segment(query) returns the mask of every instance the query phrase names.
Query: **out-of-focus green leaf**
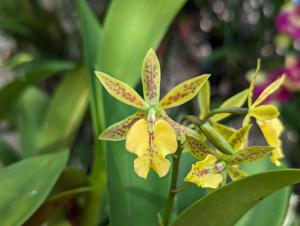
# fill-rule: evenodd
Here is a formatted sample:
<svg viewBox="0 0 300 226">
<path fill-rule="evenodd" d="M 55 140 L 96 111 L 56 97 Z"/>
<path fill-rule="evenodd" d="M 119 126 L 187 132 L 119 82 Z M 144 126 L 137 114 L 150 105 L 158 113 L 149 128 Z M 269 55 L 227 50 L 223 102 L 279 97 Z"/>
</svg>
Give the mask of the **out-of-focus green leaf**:
<svg viewBox="0 0 300 226">
<path fill-rule="evenodd" d="M 24 91 L 19 100 L 16 107 L 15 112 L 15 116 L 16 118 L 20 141 L 20 146 L 21 154 L 24 158 L 35 155 L 37 152 L 37 146 L 39 138 L 40 132 L 40 127 L 43 120 L 48 103 L 48 96 L 43 92 L 37 88 L 33 87 L 30 87 Z"/>
<path fill-rule="evenodd" d="M 227 226 L 232 226 L 251 208 L 260 201 L 269 195 L 281 188 L 300 182 L 300 170 L 292 169 L 288 169 L 286 170 L 282 170 L 274 171 L 253 175 L 227 185 L 222 188 L 215 191 L 200 200 L 196 202 L 180 214 L 173 224 L 170 225 L 175 226 L 199 226 L 197 225 L 206 226 L 214 226 L 218 225 Z"/>
<path fill-rule="evenodd" d="M 83 211 L 81 219 L 81 226 L 89 225 L 93 226 L 97 224 L 100 211 L 104 198 L 104 192 L 106 188 L 105 150 L 105 146 L 103 141 L 98 140 L 98 136 L 105 126 L 104 113 L 104 106 L 102 94 L 102 88 L 94 73 L 95 67 L 99 58 L 99 51 L 101 28 L 91 10 L 84 0 L 77 0 L 76 2 L 80 20 L 82 39 L 83 39 L 84 53 L 85 61 L 88 69 L 87 78 L 89 86 L 90 106 L 91 117 L 92 117 L 94 141 L 94 159 L 92 167 L 92 171 L 90 177 L 90 185 L 95 189 L 88 194 L 86 205 Z"/>
<path fill-rule="evenodd" d="M 16 69 L 16 78 L 11 82 L 6 85 L 0 89 L 0 119 L 6 116 L 6 115 L 19 96 L 24 90 L 27 87 L 49 76 L 62 71 L 71 69 L 73 66 L 73 64 L 67 61 L 55 60 L 36 60 L 19 65 Z"/>
<path fill-rule="evenodd" d="M 90 192 L 92 189 L 89 187 L 82 187 L 84 188 L 79 188 L 66 191 L 58 194 L 51 197 L 43 203 L 43 205 L 35 212 L 33 216 L 30 217 L 23 226 L 39 226 L 43 224 L 49 217 L 61 208 L 72 199 L 75 197 L 84 193 Z"/>
<path fill-rule="evenodd" d="M 274 193 L 263 200 L 245 214 L 239 221 L 235 226 L 252 226 L 254 221 L 256 226 L 264 226 L 268 225 L 277 226 L 282 226 L 286 215 L 289 204 L 289 199 L 291 192 L 291 188 L 285 188 Z M 263 160 L 249 164 L 245 165 L 244 168 L 247 172 L 252 174 L 260 172 L 269 171 L 278 168 L 267 159 L 263 159 Z"/>
<path fill-rule="evenodd" d="M 143 60 L 147 52 L 151 48 L 156 48 L 159 44 L 176 14 L 187 0 L 156 0 L 152 1 L 146 0 L 125 0 L 121 1 L 112 1 L 104 25 L 100 48 L 100 57 L 97 69 L 124 81 L 133 87 L 140 78 L 140 73 Z M 133 170 L 133 162 L 135 157 L 127 152 L 123 142 L 108 142 L 107 149 L 108 193 L 110 206 L 111 224 L 115 226 L 131 225 L 132 226 L 152 226 L 156 224 L 157 213 L 162 213 L 168 192 L 169 180 L 169 176 L 159 179 L 152 171 L 146 180 L 139 178 Z M 117 101 L 105 93 L 104 103 L 105 109 L 106 125 L 110 125 L 128 116 L 132 113 L 132 109 Z"/>
<path fill-rule="evenodd" d="M 8 144 L 5 140 L 0 137 L 0 166 L 3 165 L 5 166 L 15 162 L 16 161 L 20 159 L 20 157 L 11 145 Z"/>
<path fill-rule="evenodd" d="M 39 207 L 46 198 L 51 190 L 67 162 L 68 156 L 67 150 L 59 153 L 30 158 L 17 163 L 6 168 L 0 172 L 0 217 L 2 226 L 18 226 L 23 224 Z"/>
<path fill-rule="evenodd" d="M 51 100 L 48 107 L 45 119 L 41 128 L 40 133 L 38 139 L 38 146 L 37 150 L 41 151 L 58 150 L 69 146 L 73 140 L 77 130 L 80 125 L 88 104 L 88 91 L 86 79 L 84 73 L 84 68 L 77 68 L 66 75 L 55 91 L 54 95 Z"/>
</svg>

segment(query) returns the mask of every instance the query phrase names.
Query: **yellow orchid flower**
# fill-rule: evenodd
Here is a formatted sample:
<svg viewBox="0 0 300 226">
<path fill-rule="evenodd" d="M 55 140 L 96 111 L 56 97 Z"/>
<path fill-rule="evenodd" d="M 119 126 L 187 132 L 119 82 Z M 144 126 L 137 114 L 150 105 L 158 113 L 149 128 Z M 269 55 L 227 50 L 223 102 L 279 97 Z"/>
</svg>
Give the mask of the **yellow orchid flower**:
<svg viewBox="0 0 300 226">
<path fill-rule="evenodd" d="M 190 100 L 195 97 L 209 76 L 208 74 L 202 75 L 188 80 L 176 86 L 159 101 L 160 97 L 160 82 L 161 78 L 159 61 L 154 51 L 150 49 L 145 58 L 142 67 L 141 79 L 142 79 L 144 99 L 133 89 L 125 83 L 110 76 L 102 72 L 96 72 L 97 77 L 108 92 L 115 98 L 124 103 L 139 109 L 139 111 L 125 119 L 112 125 L 100 134 L 99 138 L 105 140 L 117 141 L 126 139 L 126 150 L 139 156 L 134 160 L 134 168 L 137 175 L 143 178 L 147 177 L 148 173 L 151 168 L 161 177 L 165 176 L 168 172 L 170 167 L 170 162 L 165 157 L 176 152 L 177 148 L 177 140 L 187 135 L 198 138 L 198 134 L 192 130 L 177 123 L 170 118 L 168 116 L 164 110 L 170 108 L 180 105 Z"/>
<path fill-rule="evenodd" d="M 223 172 L 227 173 L 232 180 L 238 180 L 248 175 L 245 171 L 239 169 L 239 164 L 244 164 L 258 160 L 269 154 L 275 148 L 267 146 L 253 146 L 245 148 L 242 148 L 245 141 L 251 128 L 251 125 L 246 125 L 233 133 L 228 140 L 229 144 L 234 148 L 235 152 L 233 155 L 226 155 L 216 150 L 215 150 L 206 143 L 205 139 L 201 139 L 187 136 L 184 147 L 186 151 L 190 151 L 199 161 L 194 164 L 193 165 L 191 170 L 186 177 L 184 181 L 193 183 L 200 187 L 207 188 L 218 188 L 224 179 L 222 175 Z"/>
<path fill-rule="evenodd" d="M 284 128 L 279 118 L 278 119 L 279 113 L 275 105 L 267 104 L 265 105 L 261 103 L 268 98 L 272 94 L 277 91 L 284 82 L 285 78 L 284 74 L 281 78 L 276 80 L 272 83 L 265 89 L 253 103 L 253 91 L 255 86 L 255 82 L 256 78 L 259 73 L 260 66 L 260 62 L 259 62 L 255 73 L 252 79 L 251 78 L 250 88 L 248 96 L 248 114 L 244 117 L 243 126 L 249 123 L 251 117 L 254 117 L 265 138 L 266 142 L 271 146 L 275 148 L 272 153 L 270 159 L 274 164 L 278 166 L 280 165 L 280 161 L 284 156 L 281 147 L 281 142 L 280 137 Z"/>
</svg>

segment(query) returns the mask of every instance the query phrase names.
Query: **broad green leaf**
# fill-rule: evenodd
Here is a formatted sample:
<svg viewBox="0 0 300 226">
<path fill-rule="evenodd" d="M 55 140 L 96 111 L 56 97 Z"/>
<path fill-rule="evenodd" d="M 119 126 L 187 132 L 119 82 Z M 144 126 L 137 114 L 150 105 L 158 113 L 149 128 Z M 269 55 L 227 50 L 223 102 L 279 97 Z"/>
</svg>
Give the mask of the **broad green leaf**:
<svg viewBox="0 0 300 226">
<path fill-rule="evenodd" d="M 56 89 L 48 107 L 43 125 L 41 127 L 38 141 L 37 151 L 45 151 L 61 149 L 69 146 L 73 140 L 80 125 L 88 104 L 88 91 L 87 84 L 84 72 L 84 68 L 77 68 L 66 75 Z"/>
<path fill-rule="evenodd" d="M 142 110 L 145 110 L 147 107 L 147 105 L 141 96 L 131 87 L 125 83 L 106 74 L 105 73 L 96 71 L 95 73 L 101 83 L 105 88 L 110 95 L 114 97 L 118 100 L 126 104 Z"/>
<path fill-rule="evenodd" d="M 207 115 L 210 110 L 210 100 L 211 96 L 210 91 L 210 84 L 209 80 L 207 80 L 200 90 L 198 96 L 198 102 L 200 110 L 200 119 L 202 119 Z"/>
<path fill-rule="evenodd" d="M 159 105 L 162 109 L 166 109 L 178 106 L 185 103 L 193 98 L 197 95 L 199 91 L 206 82 L 210 75 L 206 74 L 199 76 L 188 80 L 181 83 L 176 86 L 165 95 L 159 103 Z"/>
<path fill-rule="evenodd" d="M 289 198 L 291 193 L 291 189 L 287 187 L 278 191 L 267 197 L 246 213 L 238 222 L 235 226 L 252 226 L 254 221 L 256 226 L 264 226 L 268 225 L 277 226 L 282 226 L 287 213 L 287 211 L 289 204 Z M 275 166 L 267 159 L 263 159 L 263 160 L 242 166 L 244 170 L 251 174 L 277 169 L 279 168 Z"/>
<path fill-rule="evenodd" d="M 250 112 L 251 116 L 252 116 L 259 120 L 270 120 L 275 118 L 279 116 L 280 113 L 274 105 L 261 105 L 250 109 Z"/>
<path fill-rule="evenodd" d="M 14 117 L 17 119 L 17 126 L 19 134 L 20 140 L 20 147 L 21 155 L 25 158 L 37 154 L 37 147 L 39 139 L 40 131 L 41 124 L 44 118 L 46 110 L 48 106 L 48 102 L 49 98 L 45 93 L 37 88 L 33 87 L 29 87 L 24 91 L 16 105 Z"/>
<path fill-rule="evenodd" d="M 46 198 L 51 190 L 67 162 L 68 156 L 67 150 L 59 153 L 30 158 L 19 162 L 8 167 L 1 171 L 0 172 L 0 217 L 2 226 L 18 226 L 23 224 L 39 207 Z"/>
<path fill-rule="evenodd" d="M 65 191 L 56 195 L 49 197 L 43 204 L 26 222 L 23 226 L 39 226 L 43 224 L 47 219 L 57 211 L 60 209 L 74 198 L 77 196 L 91 191 L 91 187 L 81 187 L 83 188 L 79 188 Z"/>
<path fill-rule="evenodd" d="M 256 106 L 260 104 L 268 97 L 272 94 L 277 91 L 284 82 L 285 81 L 285 77 L 283 74 L 283 76 L 276 80 L 272 83 L 266 88 L 263 91 L 255 101 L 252 106 Z"/>
<path fill-rule="evenodd" d="M 286 170 L 279 170 L 253 175 L 229 184 L 221 188 L 201 199 L 182 212 L 171 226 L 187 226 L 185 225 L 194 226 L 214 226 L 218 225 L 227 226 L 233 226 L 247 211 L 258 203 L 263 199 L 274 192 L 284 187 L 295 184 L 300 182 L 300 170 L 294 169 L 288 169 Z"/>
<path fill-rule="evenodd" d="M 0 167 L 1 165 L 5 166 L 15 162 L 20 159 L 20 157 L 19 155 L 13 147 L 9 144 L 2 138 L 0 136 Z"/>
<path fill-rule="evenodd" d="M 224 108 L 235 107 L 241 107 L 245 102 L 247 98 L 249 91 L 249 89 L 246 89 L 236 94 L 225 101 L 224 101 L 220 107 L 220 109 Z M 216 122 L 217 122 L 231 115 L 230 113 L 220 113 L 222 114 L 217 114 L 211 117 L 211 121 L 212 120 Z"/>
<path fill-rule="evenodd" d="M 73 68 L 73 64 L 69 62 L 65 61 L 57 60 L 35 60 L 19 65 L 16 69 L 16 79 L 15 79 L 0 89 L 0 106 L 6 106 L 0 108 L 0 119 L 6 116 L 11 107 L 25 88 L 53 74 Z"/>
</svg>

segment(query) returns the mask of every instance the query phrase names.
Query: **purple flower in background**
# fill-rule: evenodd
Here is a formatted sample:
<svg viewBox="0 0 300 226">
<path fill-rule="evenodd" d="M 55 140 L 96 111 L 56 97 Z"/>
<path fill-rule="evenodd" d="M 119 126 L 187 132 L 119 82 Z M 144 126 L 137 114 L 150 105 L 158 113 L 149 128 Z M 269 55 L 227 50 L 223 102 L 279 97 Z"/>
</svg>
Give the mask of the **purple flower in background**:
<svg viewBox="0 0 300 226">
<path fill-rule="evenodd" d="M 290 36 L 295 39 L 300 40 L 300 5 L 295 5 L 295 7 L 288 11 L 284 11 L 279 14 L 276 19 L 276 27 L 278 31 L 286 34 Z"/>
<path fill-rule="evenodd" d="M 276 71 L 272 74 L 268 76 L 266 80 L 257 86 L 254 91 L 254 94 L 257 98 L 261 92 L 270 84 L 277 79 L 282 75 L 285 74 L 286 78 L 284 85 L 279 91 L 268 98 L 265 102 L 278 101 L 282 103 L 286 102 L 292 97 L 292 93 L 298 91 L 300 91 L 300 60 L 297 61 L 297 62 L 285 68 L 281 68 Z"/>
</svg>

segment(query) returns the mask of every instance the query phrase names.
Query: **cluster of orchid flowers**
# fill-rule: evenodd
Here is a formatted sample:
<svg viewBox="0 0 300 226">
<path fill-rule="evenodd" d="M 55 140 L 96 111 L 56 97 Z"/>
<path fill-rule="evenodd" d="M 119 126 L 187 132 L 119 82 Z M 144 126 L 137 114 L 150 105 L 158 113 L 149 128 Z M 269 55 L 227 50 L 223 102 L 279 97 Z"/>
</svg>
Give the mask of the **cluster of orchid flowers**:
<svg viewBox="0 0 300 226">
<path fill-rule="evenodd" d="M 198 161 L 192 165 L 190 171 L 185 178 L 185 182 L 190 182 L 204 188 L 217 188 L 227 181 L 227 174 L 233 181 L 244 177 L 248 174 L 239 168 L 241 164 L 258 160 L 268 155 L 274 164 L 279 165 L 282 154 L 280 137 L 283 127 L 278 117 L 280 113 L 274 105 L 264 104 L 265 100 L 279 88 L 284 83 L 284 76 L 278 79 L 265 88 L 257 99 L 253 101 L 253 93 L 256 77 L 259 71 L 258 67 L 251 81 L 250 88 L 243 91 L 226 100 L 218 109 L 210 110 L 210 87 L 208 79 L 210 75 L 206 74 L 188 80 L 176 86 L 160 100 L 160 82 L 161 78 L 159 61 L 154 51 L 150 48 L 143 62 L 141 76 L 143 87 L 144 99 L 128 85 L 102 72 L 96 72 L 97 77 L 108 92 L 114 97 L 124 103 L 139 109 L 136 113 L 123 120 L 112 125 L 100 134 L 99 139 L 113 141 L 126 140 L 126 150 L 138 156 L 134 161 L 134 169 L 138 176 L 146 178 L 151 168 L 155 171 L 159 177 L 164 177 L 169 172 L 171 163 L 165 156 L 170 155 L 176 156 L 178 152 L 184 151 L 191 152 Z M 187 126 L 173 121 L 164 110 L 183 104 L 198 95 L 201 113 L 199 117 L 191 116 L 185 116 L 182 121 L 190 124 Z M 252 126 L 252 118 L 255 119 L 264 136 L 268 146 L 248 146 L 249 132 Z M 244 118 L 241 128 L 235 129 L 220 122 L 232 114 L 243 114 Z M 248 108 L 242 107 L 248 99 Z"/>
</svg>

